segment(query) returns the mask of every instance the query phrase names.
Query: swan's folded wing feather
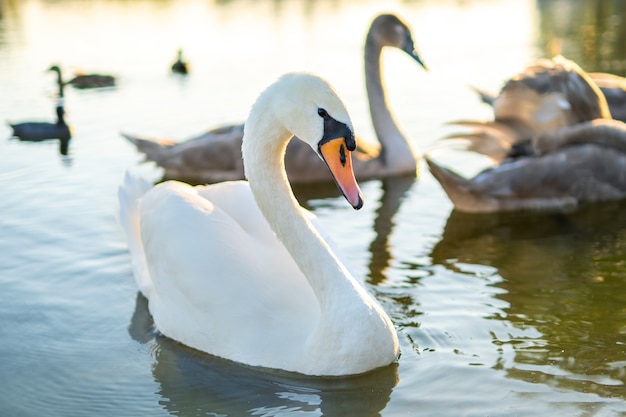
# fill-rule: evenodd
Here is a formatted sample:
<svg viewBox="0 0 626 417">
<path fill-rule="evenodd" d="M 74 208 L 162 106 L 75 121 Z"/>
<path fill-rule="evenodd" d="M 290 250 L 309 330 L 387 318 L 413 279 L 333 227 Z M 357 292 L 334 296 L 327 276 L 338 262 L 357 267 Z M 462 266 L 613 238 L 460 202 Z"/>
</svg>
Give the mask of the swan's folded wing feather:
<svg viewBox="0 0 626 417">
<path fill-rule="evenodd" d="M 231 181 L 229 182 L 195 187 L 199 195 L 213 202 L 231 215 L 239 224 L 244 230 L 260 239 L 274 242 L 275 238 L 274 232 L 270 229 L 269 225 L 258 208 L 248 185 L 247 181 Z M 340 252 L 333 238 L 323 226 L 316 215 L 302 206 L 300 209 L 303 216 L 307 218 L 333 251 L 337 254 Z"/>
<path fill-rule="evenodd" d="M 296 335 L 309 328 L 319 315 L 315 297 L 308 283 L 284 247 L 272 233 L 259 211 L 245 182 L 232 182 L 203 187 L 193 187 L 177 182 L 169 182 L 158 185 L 141 203 L 141 226 L 144 245 L 154 287 L 150 308 L 158 328 L 166 335 L 191 346 L 214 346 L 216 355 L 254 342 L 259 343 L 284 331 L 286 325 L 297 323 L 303 328 Z M 242 324 L 260 319 L 264 321 L 262 334 L 242 334 L 236 331 Z M 203 329 L 202 334 L 181 328 L 181 322 L 189 329 Z M 212 335 L 221 335 L 218 341 Z"/>
<path fill-rule="evenodd" d="M 217 206 L 222 210 L 244 231 L 253 237 L 263 240 L 267 240 L 274 241 L 275 236 L 259 209 L 246 181 L 228 181 L 230 182 L 194 187 L 199 196 Z"/>
<path fill-rule="evenodd" d="M 146 298 L 149 298 L 152 291 L 152 283 L 148 269 L 141 234 L 139 216 L 139 202 L 141 198 L 152 186 L 142 178 L 131 174 L 127 171 L 124 175 L 124 179 L 118 191 L 119 205 L 118 220 L 124 229 L 127 239 L 132 261 L 133 273 L 139 289 Z"/>
</svg>

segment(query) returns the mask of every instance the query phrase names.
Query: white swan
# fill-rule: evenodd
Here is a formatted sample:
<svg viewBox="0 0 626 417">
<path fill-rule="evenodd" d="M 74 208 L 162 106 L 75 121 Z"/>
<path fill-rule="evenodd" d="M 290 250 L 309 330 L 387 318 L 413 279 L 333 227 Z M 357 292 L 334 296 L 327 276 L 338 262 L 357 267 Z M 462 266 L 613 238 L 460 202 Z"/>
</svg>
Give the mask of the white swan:
<svg viewBox="0 0 626 417">
<path fill-rule="evenodd" d="M 327 164 L 338 186 L 353 207 L 360 208 L 363 202 L 351 168 L 351 152 L 356 146 L 349 117 L 341 101 L 326 82 L 310 74 L 286 74 L 262 93 L 252 108 L 246 123 L 242 151 L 248 181 L 226 182 L 208 186 L 194 187 L 175 181 L 165 182 L 147 191 L 148 186 L 127 175 L 120 192 L 120 218 L 127 234 L 135 273 L 140 289 L 149 301 L 149 307 L 157 328 L 165 335 L 193 348 L 248 365 L 279 369 L 310 375 L 348 375 L 362 373 L 392 363 L 398 356 L 398 340 L 393 324 L 377 302 L 348 271 L 298 204 L 290 189 L 284 166 L 285 149 L 293 134 L 307 142 Z"/>
</svg>

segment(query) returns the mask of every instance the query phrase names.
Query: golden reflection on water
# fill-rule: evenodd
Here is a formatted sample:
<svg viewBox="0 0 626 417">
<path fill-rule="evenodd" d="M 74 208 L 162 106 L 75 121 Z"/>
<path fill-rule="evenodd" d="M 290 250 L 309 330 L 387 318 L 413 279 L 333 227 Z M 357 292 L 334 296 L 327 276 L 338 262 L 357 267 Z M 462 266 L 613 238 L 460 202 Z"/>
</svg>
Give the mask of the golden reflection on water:
<svg viewBox="0 0 626 417">
<path fill-rule="evenodd" d="M 454 211 L 450 215 L 441 240 L 432 250 L 433 263 L 439 263 L 453 269 L 457 263 L 488 265 L 497 269 L 503 280 L 494 285 L 505 290 L 496 297 L 509 303 L 504 316 L 493 316 L 493 320 L 506 320 L 519 329 L 537 329 L 535 335 L 518 338 L 510 334 L 494 335 L 494 343 L 510 346 L 515 352 L 514 363 L 499 363 L 511 377 L 609 396 L 624 396 L 623 387 L 626 382 L 626 288 L 623 271 L 626 253 L 626 206 L 623 202 L 586 207 L 575 213 L 556 214 L 552 213 L 532 214 L 473 215 Z"/>
<path fill-rule="evenodd" d="M 539 11 L 540 39 L 548 55 L 561 54 L 576 61 L 582 67 L 588 71 L 609 72 L 622 76 L 626 76 L 626 4 L 622 1 L 592 0 L 537 0 L 537 6 Z"/>
</svg>

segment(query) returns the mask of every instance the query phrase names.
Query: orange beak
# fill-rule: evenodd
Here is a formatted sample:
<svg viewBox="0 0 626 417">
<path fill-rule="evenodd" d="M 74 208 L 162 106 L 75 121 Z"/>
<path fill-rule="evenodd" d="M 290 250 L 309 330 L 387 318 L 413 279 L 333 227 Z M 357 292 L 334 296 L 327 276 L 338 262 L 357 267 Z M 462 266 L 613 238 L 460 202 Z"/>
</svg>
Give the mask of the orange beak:
<svg viewBox="0 0 626 417">
<path fill-rule="evenodd" d="M 323 159 L 329 168 L 334 179 L 337 185 L 349 203 L 357 210 L 361 208 L 363 204 L 362 194 L 355 178 L 352 167 L 351 152 L 347 147 L 344 136 L 328 140 L 319 146 L 319 151 Z"/>
</svg>

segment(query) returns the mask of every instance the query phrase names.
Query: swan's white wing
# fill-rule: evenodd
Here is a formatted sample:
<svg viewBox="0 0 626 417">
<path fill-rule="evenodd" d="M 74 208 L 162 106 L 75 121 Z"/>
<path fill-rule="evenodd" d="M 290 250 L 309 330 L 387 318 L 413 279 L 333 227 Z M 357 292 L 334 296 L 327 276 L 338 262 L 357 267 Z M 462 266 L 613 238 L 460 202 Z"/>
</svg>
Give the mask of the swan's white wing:
<svg viewBox="0 0 626 417">
<path fill-rule="evenodd" d="M 142 241 L 139 220 L 139 209 L 138 205 L 141 197 L 153 186 L 141 177 L 132 175 L 127 171 L 124 176 L 123 182 L 118 191 L 119 205 L 118 219 L 124 230 L 126 235 L 132 262 L 133 272 L 138 288 L 145 297 L 149 299 L 152 291 L 152 282 L 149 273 Z"/>
<path fill-rule="evenodd" d="M 167 182 L 154 188 L 141 200 L 140 213 L 142 239 L 153 288 L 149 301 L 151 312 L 160 331 L 172 338 L 190 346 L 222 356 L 243 360 L 233 353 L 241 348 L 243 354 L 249 354 L 251 343 L 263 351 L 263 346 L 275 343 L 286 335 L 297 337 L 306 335 L 319 316 L 319 307 L 310 286 L 283 246 L 276 238 L 260 212 L 246 182 L 231 182 L 202 187 L 193 187 L 177 182 Z"/>
</svg>

